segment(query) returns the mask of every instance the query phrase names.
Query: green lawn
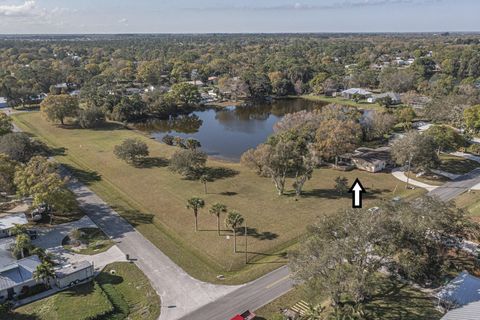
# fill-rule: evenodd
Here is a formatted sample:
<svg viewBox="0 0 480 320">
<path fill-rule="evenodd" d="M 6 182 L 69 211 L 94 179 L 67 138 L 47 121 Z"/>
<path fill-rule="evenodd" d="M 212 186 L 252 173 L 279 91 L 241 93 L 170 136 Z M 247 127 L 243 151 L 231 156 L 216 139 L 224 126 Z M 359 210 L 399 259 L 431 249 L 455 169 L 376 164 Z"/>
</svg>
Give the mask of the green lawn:
<svg viewBox="0 0 480 320">
<path fill-rule="evenodd" d="M 223 283 L 242 283 L 254 279 L 286 262 L 285 255 L 287 249 L 305 235 L 305 227 L 323 213 L 329 213 L 351 205 L 350 195 L 340 196 L 333 191 L 335 176 L 346 176 L 352 183 L 358 176 L 368 191 L 364 201 L 367 206 L 378 200 L 398 196 L 417 196 L 419 191 L 406 191 L 403 183 L 386 173 L 371 174 L 362 171 L 342 172 L 326 169 L 316 170 L 305 186 L 305 195 L 297 201 L 293 195 L 293 190 L 288 190 L 289 195 L 278 197 L 270 179 L 261 177 L 237 163 L 228 163 L 210 159 L 206 165 L 220 176 L 213 182 L 208 183 L 208 194 L 204 194 L 203 185 L 197 181 L 188 181 L 173 173 L 166 166 L 167 161 L 176 149 L 154 141 L 143 135 L 115 124 L 109 124 L 108 128 L 96 130 L 66 129 L 47 123 L 37 112 L 14 115 L 15 122 L 24 130 L 40 138 L 56 151 L 58 161 L 70 167 L 75 174 L 131 223 L 144 235 L 191 275 L 204 281 L 222 282 L 215 277 L 220 274 L 225 276 Z M 215 217 L 208 213 L 208 207 L 215 202 L 223 202 L 231 209 L 236 209 L 246 218 L 249 228 L 249 256 L 251 263 L 245 267 L 243 254 L 233 254 L 233 242 L 230 231 L 222 230 L 222 236 L 217 235 Z M 145 168 L 132 167 L 114 157 L 112 148 L 127 138 L 138 137 L 148 144 L 151 156 Z M 199 232 L 194 232 L 192 211 L 185 209 L 186 200 L 193 196 L 202 196 L 208 206 L 199 213 Z M 243 241 L 239 241 L 238 251 L 244 251 Z"/>
<path fill-rule="evenodd" d="M 356 102 L 352 100 L 343 98 L 341 97 L 327 97 L 323 95 L 304 95 L 300 97 L 302 98 L 314 101 L 320 101 L 324 102 L 350 106 L 356 107 L 360 109 L 368 109 L 382 111 L 386 110 L 385 107 L 381 106 L 377 103 L 369 103 L 365 101 Z"/>
<path fill-rule="evenodd" d="M 114 263 L 107 266 L 93 282 L 87 283 L 19 308 L 15 310 L 13 314 L 8 315 L 8 319 L 15 320 L 81 320 L 94 319 L 119 320 L 127 318 L 134 320 L 156 320 L 160 312 L 160 299 L 143 274 L 134 264 L 126 263 Z"/>
<path fill-rule="evenodd" d="M 480 191 L 476 190 L 474 191 L 466 192 L 456 198 L 455 201 L 458 207 L 465 209 L 469 215 L 477 221 L 480 221 Z"/>
<path fill-rule="evenodd" d="M 76 253 L 87 255 L 94 255 L 106 251 L 114 245 L 113 241 L 108 238 L 101 229 L 97 228 L 80 228 L 79 231 L 83 234 L 80 239 L 83 246 L 79 248 L 71 245 L 69 236 L 65 237 L 65 238 L 62 242 L 63 246 L 68 250 L 72 251 Z"/>
<path fill-rule="evenodd" d="M 384 276 L 379 276 L 373 297 L 365 306 L 365 310 L 369 316 L 369 319 L 396 320 L 400 319 L 405 320 L 439 320 L 443 315 L 435 309 L 436 305 L 436 300 L 425 293 L 408 285 L 389 279 Z M 322 301 L 321 294 L 309 298 L 309 296 L 301 286 L 290 291 L 285 295 L 273 301 L 255 312 L 261 319 L 271 320 L 274 319 L 283 319 L 278 317 L 280 314 L 279 310 L 289 308 L 295 305 L 298 301 L 303 300 L 309 303 L 313 300 L 313 305 Z M 324 298 L 322 305 L 328 306 L 328 302 Z M 330 311 L 327 306 L 326 313 Z"/>
</svg>

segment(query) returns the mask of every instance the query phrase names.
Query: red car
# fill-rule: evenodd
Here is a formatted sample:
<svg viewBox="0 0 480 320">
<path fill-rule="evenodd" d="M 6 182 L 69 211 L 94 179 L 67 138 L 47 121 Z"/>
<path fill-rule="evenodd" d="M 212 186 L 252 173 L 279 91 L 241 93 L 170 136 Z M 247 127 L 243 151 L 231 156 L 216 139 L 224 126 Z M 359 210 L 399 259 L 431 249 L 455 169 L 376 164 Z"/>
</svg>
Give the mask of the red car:
<svg viewBox="0 0 480 320">
<path fill-rule="evenodd" d="M 231 320 L 250 320 L 255 319 L 256 315 L 248 310 L 240 315 L 236 315 L 236 316 L 230 319 Z"/>
</svg>

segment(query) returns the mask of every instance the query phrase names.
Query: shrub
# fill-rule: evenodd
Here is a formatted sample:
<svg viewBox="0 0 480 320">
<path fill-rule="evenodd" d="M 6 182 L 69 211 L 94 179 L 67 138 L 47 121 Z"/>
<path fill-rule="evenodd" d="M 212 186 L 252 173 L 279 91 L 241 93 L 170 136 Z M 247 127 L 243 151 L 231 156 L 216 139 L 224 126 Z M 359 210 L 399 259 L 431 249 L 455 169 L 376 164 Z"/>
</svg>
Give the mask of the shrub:
<svg viewBox="0 0 480 320">
<path fill-rule="evenodd" d="M 79 111 L 78 115 L 77 120 L 81 128 L 92 128 L 97 127 L 104 123 L 105 119 L 105 116 L 103 112 L 98 108 L 87 108 L 89 109 L 84 109 Z"/>
<path fill-rule="evenodd" d="M 162 139 L 162 140 L 165 144 L 170 146 L 174 145 L 174 137 L 170 135 L 166 134 L 168 135 L 165 135 Z"/>
<path fill-rule="evenodd" d="M 148 147 L 146 143 L 138 139 L 125 139 L 122 144 L 115 146 L 114 150 L 114 154 L 115 154 L 117 158 L 121 159 L 129 163 L 137 165 L 146 157 L 149 155 L 149 151 Z"/>
<path fill-rule="evenodd" d="M 472 144 L 467 148 L 467 152 L 477 155 L 480 155 L 480 144 L 479 144 L 473 143 L 475 144 Z"/>
<path fill-rule="evenodd" d="M 170 161 L 170 169 L 174 172 L 178 173 L 190 179 L 194 179 L 200 175 L 205 166 L 207 158 L 206 154 L 197 150 L 192 150 L 188 149 L 186 150 L 182 150 L 175 152 Z"/>
</svg>

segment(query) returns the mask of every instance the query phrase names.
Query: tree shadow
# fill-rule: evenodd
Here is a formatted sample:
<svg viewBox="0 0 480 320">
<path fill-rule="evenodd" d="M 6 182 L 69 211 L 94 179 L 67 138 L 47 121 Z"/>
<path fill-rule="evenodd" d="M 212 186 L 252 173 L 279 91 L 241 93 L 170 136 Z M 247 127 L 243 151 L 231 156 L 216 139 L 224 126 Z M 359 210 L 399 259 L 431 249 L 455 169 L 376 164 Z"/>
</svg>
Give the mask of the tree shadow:
<svg viewBox="0 0 480 320">
<path fill-rule="evenodd" d="M 134 166 L 138 168 L 149 168 L 162 167 L 166 167 L 169 165 L 169 161 L 163 158 L 157 157 L 148 157 L 144 159 L 139 163 Z"/>
<path fill-rule="evenodd" d="M 225 191 L 227 192 L 223 192 L 219 193 L 219 195 L 226 196 L 234 196 L 238 194 L 237 192 Z"/>
<path fill-rule="evenodd" d="M 122 217 L 124 218 L 131 224 L 135 227 L 139 225 L 146 224 L 152 224 L 153 222 L 154 216 L 153 214 L 143 213 L 135 210 L 127 209 L 123 208 L 125 207 L 116 206 L 112 206 L 112 207 L 115 211 L 120 212 L 122 213 Z"/>
<path fill-rule="evenodd" d="M 72 175 L 74 176 L 82 182 L 87 185 L 89 185 L 94 182 L 97 182 L 102 180 L 101 176 L 95 171 L 88 171 L 81 169 L 77 168 L 67 164 L 63 164 L 62 166 Z"/>
<path fill-rule="evenodd" d="M 302 191 L 301 197 L 311 197 L 331 199 L 343 199 L 341 198 L 347 199 L 351 198 L 351 193 L 345 193 L 341 194 L 333 188 L 331 189 L 313 189 Z M 392 192 L 388 189 L 368 189 L 363 195 L 364 199 L 377 199 L 382 198 L 385 193 Z M 294 197 L 296 196 L 295 192 L 290 192 L 284 194 L 287 196 Z"/>
<path fill-rule="evenodd" d="M 32 314 L 21 314 L 15 312 L 15 311 L 11 311 L 7 313 L 4 313 L 0 312 L 0 319 L 19 320 L 40 320 L 41 318 L 36 313 Z"/>
<path fill-rule="evenodd" d="M 239 172 L 235 170 L 229 168 L 221 167 L 205 167 L 202 173 L 210 178 L 207 180 L 213 181 L 222 179 L 231 178 L 239 174 Z"/>
<path fill-rule="evenodd" d="M 273 240 L 277 238 L 278 238 L 278 234 L 273 233 L 268 231 L 260 232 L 255 228 L 253 228 L 247 227 L 247 235 L 259 240 Z M 244 236 L 244 228 L 243 228 L 240 229 L 240 230 Z"/>
<path fill-rule="evenodd" d="M 67 149 L 64 147 L 60 147 L 52 148 L 54 147 L 49 147 L 47 148 L 49 156 L 65 156 L 66 154 Z"/>
<path fill-rule="evenodd" d="M 103 271 L 97 276 L 96 281 L 101 285 L 109 284 L 112 285 L 117 285 L 123 282 L 125 280 L 120 276 L 116 275 L 116 274 L 105 271 Z"/>
</svg>

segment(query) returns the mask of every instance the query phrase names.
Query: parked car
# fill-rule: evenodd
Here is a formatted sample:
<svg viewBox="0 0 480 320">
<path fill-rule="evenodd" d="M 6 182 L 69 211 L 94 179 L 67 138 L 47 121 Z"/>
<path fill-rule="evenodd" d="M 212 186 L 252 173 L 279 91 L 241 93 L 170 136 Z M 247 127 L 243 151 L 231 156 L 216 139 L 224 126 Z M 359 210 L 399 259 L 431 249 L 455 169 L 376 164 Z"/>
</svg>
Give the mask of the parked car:
<svg viewBox="0 0 480 320">
<path fill-rule="evenodd" d="M 255 319 L 256 315 L 248 310 L 241 314 L 239 314 L 230 319 L 231 320 L 250 320 Z"/>
</svg>

